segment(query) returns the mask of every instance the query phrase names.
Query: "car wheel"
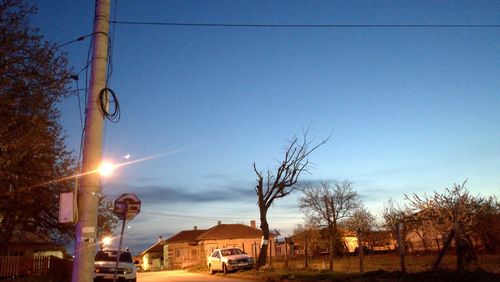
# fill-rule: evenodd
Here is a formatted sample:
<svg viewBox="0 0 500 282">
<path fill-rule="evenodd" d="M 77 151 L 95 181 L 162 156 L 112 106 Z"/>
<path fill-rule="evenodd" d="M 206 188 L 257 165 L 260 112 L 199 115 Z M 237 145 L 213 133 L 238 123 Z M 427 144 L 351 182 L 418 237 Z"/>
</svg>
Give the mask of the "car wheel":
<svg viewBox="0 0 500 282">
<path fill-rule="evenodd" d="M 211 263 L 209 266 L 209 273 L 211 274 L 215 274 L 215 270 L 213 269 Z"/>
<path fill-rule="evenodd" d="M 228 272 L 226 265 L 227 264 L 223 264 L 222 267 L 224 275 L 225 274 L 229 273 Z"/>
</svg>

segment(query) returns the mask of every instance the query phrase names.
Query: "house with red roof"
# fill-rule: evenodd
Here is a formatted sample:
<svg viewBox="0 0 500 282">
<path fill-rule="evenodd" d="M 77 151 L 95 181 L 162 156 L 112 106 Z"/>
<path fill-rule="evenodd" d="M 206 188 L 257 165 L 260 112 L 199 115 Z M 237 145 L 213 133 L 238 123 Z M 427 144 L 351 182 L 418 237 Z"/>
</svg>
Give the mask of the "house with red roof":
<svg viewBox="0 0 500 282">
<path fill-rule="evenodd" d="M 256 258 L 259 254 L 262 237 L 262 231 L 256 227 L 256 223 L 252 220 L 249 225 L 239 224 L 224 224 L 220 222 L 216 225 L 208 229 L 199 229 L 195 226 L 193 230 L 185 230 L 178 233 L 169 238 L 154 245 L 150 249 L 158 251 L 158 246 L 163 246 L 163 262 L 159 269 L 164 268 L 169 269 L 182 268 L 197 264 L 204 264 L 208 255 L 210 255 L 214 249 L 232 247 L 238 247 L 248 254 Z M 145 257 L 151 255 L 149 249 L 141 253 L 144 265 Z M 275 237 L 280 234 L 272 233 L 269 242 L 275 242 Z M 148 269 L 154 270 L 158 269 L 156 266 Z M 152 261 L 148 260 L 149 264 Z"/>
</svg>

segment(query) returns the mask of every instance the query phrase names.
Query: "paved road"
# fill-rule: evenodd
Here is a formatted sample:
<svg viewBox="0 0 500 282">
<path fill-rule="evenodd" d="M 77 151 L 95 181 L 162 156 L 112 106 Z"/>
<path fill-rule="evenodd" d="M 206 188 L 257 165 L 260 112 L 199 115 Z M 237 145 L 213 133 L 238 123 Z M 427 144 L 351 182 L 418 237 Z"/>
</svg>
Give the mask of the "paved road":
<svg viewBox="0 0 500 282">
<path fill-rule="evenodd" d="M 256 281 L 254 280 L 248 280 L 232 278 L 230 276 L 223 276 L 220 274 L 215 275 L 196 273 L 192 273 L 181 270 L 176 270 L 174 271 L 148 272 L 142 272 L 138 273 L 137 280 L 139 282 L 207 282 L 211 281 L 230 282 L 241 282 Z"/>
</svg>

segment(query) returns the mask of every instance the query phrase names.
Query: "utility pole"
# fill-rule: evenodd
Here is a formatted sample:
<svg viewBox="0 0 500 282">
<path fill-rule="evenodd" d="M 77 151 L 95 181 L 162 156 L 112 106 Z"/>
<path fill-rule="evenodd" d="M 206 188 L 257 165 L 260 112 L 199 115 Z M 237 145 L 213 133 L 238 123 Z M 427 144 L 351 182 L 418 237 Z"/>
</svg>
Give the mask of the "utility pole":
<svg viewBox="0 0 500 282">
<path fill-rule="evenodd" d="M 100 173 L 88 173 L 98 169 L 102 159 L 102 137 L 104 120 L 103 115 L 99 107 L 99 92 L 106 87 L 106 73 L 108 50 L 109 27 L 110 11 L 110 0 L 96 0 L 93 33 L 93 39 L 90 82 L 89 89 L 90 89 L 86 111 L 85 134 L 82 163 L 82 175 L 79 188 L 77 193 L 78 201 L 78 221 L 76 229 L 76 239 L 74 255 L 72 282 L 89 282 L 93 281 L 94 261 L 96 242 L 97 212 L 98 202 L 100 194 Z"/>
</svg>

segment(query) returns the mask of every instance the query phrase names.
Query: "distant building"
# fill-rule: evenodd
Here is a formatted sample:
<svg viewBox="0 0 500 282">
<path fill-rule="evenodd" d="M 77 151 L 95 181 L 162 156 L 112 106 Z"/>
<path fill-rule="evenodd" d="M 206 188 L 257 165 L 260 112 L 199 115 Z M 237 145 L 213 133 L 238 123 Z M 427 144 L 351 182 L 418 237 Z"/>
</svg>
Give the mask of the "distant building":
<svg viewBox="0 0 500 282">
<path fill-rule="evenodd" d="M 158 270 L 162 270 L 163 266 L 163 241 L 159 239 L 159 241 L 147 249 L 140 253 L 138 257 L 140 262 L 141 270 L 145 270 L 147 271 L 152 270 L 154 271 Z"/>
<path fill-rule="evenodd" d="M 363 240 L 364 250 L 373 253 L 384 253 L 396 249 L 397 244 L 390 231 L 371 231 L 364 235 Z M 308 254 L 313 257 L 317 256 L 326 255 L 329 253 L 328 240 L 329 242 L 328 231 L 325 227 L 325 229 L 317 230 L 315 234 L 309 234 L 307 241 L 308 247 Z M 337 246 L 335 253 L 357 253 L 359 248 L 358 238 L 356 233 L 342 228 L 339 228 L 342 246 Z M 306 235 L 302 232 L 294 234 L 293 239 L 295 241 L 294 254 L 303 255 L 305 254 Z"/>
</svg>

